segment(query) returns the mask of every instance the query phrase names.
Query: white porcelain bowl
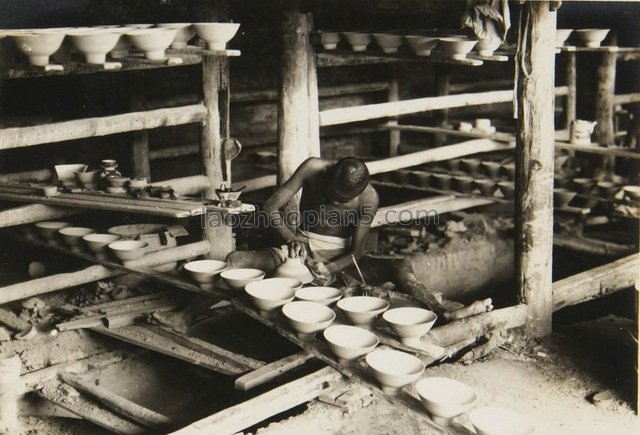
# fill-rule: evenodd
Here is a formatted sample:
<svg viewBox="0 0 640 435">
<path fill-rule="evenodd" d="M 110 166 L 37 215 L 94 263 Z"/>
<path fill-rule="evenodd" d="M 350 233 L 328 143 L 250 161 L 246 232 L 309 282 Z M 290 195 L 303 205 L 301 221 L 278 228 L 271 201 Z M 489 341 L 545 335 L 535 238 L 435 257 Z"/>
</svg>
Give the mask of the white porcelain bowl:
<svg viewBox="0 0 640 435">
<path fill-rule="evenodd" d="M 573 29 L 556 29 L 556 33 L 555 40 L 556 47 L 562 47 L 565 43 L 573 31 Z"/>
<path fill-rule="evenodd" d="M 352 48 L 352 50 L 358 52 L 365 51 L 372 40 L 370 35 L 366 33 L 352 32 L 343 32 L 344 37 L 348 41 Z"/>
<path fill-rule="evenodd" d="M 66 34 L 70 38 L 74 45 L 85 57 L 88 64 L 105 64 L 107 53 L 114 49 L 121 36 L 121 32 L 114 28 L 95 28 L 93 29 L 80 30 L 80 29 L 67 31 Z"/>
<path fill-rule="evenodd" d="M 609 29 L 577 29 L 573 31 L 576 32 L 575 33 L 585 45 L 587 47 L 600 47 L 601 43 L 606 37 L 609 32 Z"/>
<path fill-rule="evenodd" d="M 437 319 L 437 315 L 433 312 L 425 309 L 414 307 L 402 307 L 388 310 L 383 315 L 383 319 L 388 323 L 391 328 L 400 338 L 402 343 L 411 346 L 417 346 L 420 342 L 420 338 L 428 332 L 432 327 Z"/>
<path fill-rule="evenodd" d="M 297 284 L 293 283 L 285 283 L 286 278 L 273 278 L 264 280 L 251 282 L 244 287 L 252 302 L 264 316 L 272 311 L 290 302 L 294 299 Z"/>
<path fill-rule="evenodd" d="M 232 269 L 227 269 L 220 274 L 221 277 L 227 285 L 227 286 L 236 291 L 240 291 L 244 290 L 245 286 L 251 282 L 262 280 L 265 276 L 265 272 L 259 269 L 247 268 L 236 268 Z"/>
<path fill-rule="evenodd" d="M 325 329 L 335 320 L 336 315 L 334 311 L 322 304 L 314 302 L 300 301 L 286 303 L 282 308 L 282 312 L 296 331 L 301 334 L 312 334 Z"/>
<path fill-rule="evenodd" d="M 184 269 L 188 272 L 192 279 L 196 281 L 203 289 L 212 289 L 215 277 L 223 271 L 227 266 L 227 262 L 216 260 L 198 260 L 189 262 L 184 265 Z"/>
<path fill-rule="evenodd" d="M 356 296 L 342 299 L 336 304 L 342 311 L 348 319 L 351 322 L 355 325 L 367 328 L 371 328 L 373 322 L 376 317 L 381 314 L 389 308 L 389 304 L 385 299 L 369 296 Z"/>
<path fill-rule="evenodd" d="M 88 234 L 82 237 L 85 242 L 91 251 L 98 253 L 104 252 L 105 248 L 111 243 L 120 240 L 121 236 L 111 234 L 107 234 L 91 233 L 93 234 Z"/>
<path fill-rule="evenodd" d="M 484 56 L 492 56 L 496 49 L 501 45 L 502 41 L 501 39 L 496 37 L 496 38 L 483 39 L 479 39 L 475 47 L 479 55 Z"/>
<path fill-rule="evenodd" d="M 375 378 L 380 382 L 383 392 L 392 395 L 397 395 L 403 387 L 416 381 L 424 372 L 425 366 L 419 358 L 407 353 L 390 349 L 378 349 L 366 355 L 366 361 L 372 371 Z"/>
<path fill-rule="evenodd" d="M 36 222 L 35 226 L 38 232 L 45 240 L 50 241 L 54 241 L 55 237 L 60 229 L 71 226 L 71 224 L 67 222 L 59 221 L 43 221 L 41 222 Z"/>
<path fill-rule="evenodd" d="M 178 30 L 174 28 L 147 28 L 145 29 L 136 29 L 128 31 L 126 34 L 130 39 L 134 46 L 144 52 L 146 58 L 150 60 L 161 60 L 165 59 L 165 51 L 173 41 Z"/>
<path fill-rule="evenodd" d="M 191 23 L 161 23 L 156 26 L 162 28 L 172 28 L 176 29 L 176 34 L 174 39 L 171 45 L 171 48 L 178 49 L 186 48 L 188 41 L 194 37 L 196 33 L 194 29 L 192 28 Z"/>
<path fill-rule="evenodd" d="M 370 331 L 355 326 L 341 325 L 333 325 L 325 329 L 323 333 L 324 337 L 327 341 L 332 351 L 338 358 L 341 364 L 349 365 L 355 360 L 369 353 L 378 345 L 379 341 L 378 337 Z"/>
<path fill-rule="evenodd" d="M 302 288 L 296 291 L 296 298 L 304 301 L 315 302 L 325 305 L 330 305 L 342 298 L 343 294 L 341 290 L 333 287 L 311 286 Z"/>
<path fill-rule="evenodd" d="M 110 57 L 114 59 L 120 59 L 124 58 L 129 55 L 129 50 L 132 44 L 131 40 L 126 34 L 126 32 L 137 29 L 138 28 L 128 26 L 118 28 L 121 34 L 121 35 L 114 48 L 109 53 Z"/>
<path fill-rule="evenodd" d="M 70 227 L 61 228 L 58 232 L 67 245 L 74 250 L 78 249 L 80 247 L 82 238 L 83 237 L 89 234 L 95 233 L 95 229 L 84 227 L 76 227 L 68 226 Z"/>
<path fill-rule="evenodd" d="M 130 240 L 123 240 L 110 243 L 108 247 L 113 253 L 116 257 L 122 261 L 130 261 L 138 259 L 142 257 L 145 253 L 149 245 L 148 243 L 140 241 Z"/>
<path fill-rule="evenodd" d="M 623 187 L 623 191 L 625 195 L 628 199 L 632 201 L 636 201 L 640 200 L 640 186 L 630 185 L 628 185 Z"/>
<path fill-rule="evenodd" d="M 533 433 L 535 428 L 530 418 L 524 415 L 514 411 L 502 408 L 494 407 L 479 407 L 469 411 L 469 417 L 478 435 L 529 435 Z"/>
<path fill-rule="evenodd" d="M 461 382 L 453 379 L 441 377 L 427 377 L 418 381 L 415 386 L 417 392 L 423 405 L 437 424 L 448 425 L 452 419 L 468 411 L 474 404 L 476 400 L 476 395 L 472 388 Z"/>
<path fill-rule="evenodd" d="M 239 23 L 193 23 L 193 27 L 197 35 L 206 42 L 210 50 L 226 50 L 226 45 L 236 34 L 240 25 Z"/>
<path fill-rule="evenodd" d="M 400 35 L 379 33 L 375 33 L 373 36 L 376 42 L 381 48 L 384 53 L 397 53 L 398 49 L 403 43 L 403 37 Z"/>
<path fill-rule="evenodd" d="M 85 164 L 63 164 L 61 165 L 55 165 L 54 169 L 56 176 L 57 181 L 68 182 L 75 182 L 76 177 L 75 174 L 77 172 L 85 172 L 88 166 Z"/>
<path fill-rule="evenodd" d="M 439 44 L 442 48 L 446 55 L 452 58 L 452 59 L 461 60 L 465 59 L 467 54 L 472 50 L 477 43 L 477 40 L 470 40 L 457 37 L 444 37 L 439 39 Z"/>
<path fill-rule="evenodd" d="M 321 44 L 325 50 L 331 50 L 336 49 L 338 44 L 340 40 L 340 32 L 329 32 L 321 31 L 320 36 Z"/>
<path fill-rule="evenodd" d="M 417 35 L 408 35 L 404 37 L 407 41 L 409 46 L 414 53 L 419 56 L 429 56 L 434 48 L 438 45 L 439 39 L 434 37 L 430 37 Z"/>
<path fill-rule="evenodd" d="M 37 30 L 21 32 L 13 32 L 7 33 L 14 41 L 19 50 L 23 52 L 28 57 L 30 64 L 38 66 L 44 66 L 48 65 L 50 56 L 56 52 L 60 47 L 65 37 L 65 33 L 61 31 L 42 29 Z"/>
</svg>

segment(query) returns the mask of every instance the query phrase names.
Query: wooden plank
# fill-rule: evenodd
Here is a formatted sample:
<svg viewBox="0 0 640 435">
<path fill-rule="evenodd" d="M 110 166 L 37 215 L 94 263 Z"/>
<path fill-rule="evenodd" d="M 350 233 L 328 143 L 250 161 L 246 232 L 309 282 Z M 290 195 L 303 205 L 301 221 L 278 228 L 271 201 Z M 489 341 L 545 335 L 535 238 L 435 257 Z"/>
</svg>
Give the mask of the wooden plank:
<svg viewBox="0 0 640 435">
<path fill-rule="evenodd" d="M 231 435 L 287 410 L 316 398 L 326 389 L 326 385 L 341 380 L 341 374 L 328 366 L 315 372 L 276 388 L 258 396 L 195 422 L 173 433 L 175 435 L 215 434 L 220 435 Z"/>
<path fill-rule="evenodd" d="M 344 85 L 330 86 L 322 87 L 318 89 L 319 96 L 323 98 L 336 97 L 355 94 L 384 92 L 388 90 L 389 86 L 388 82 L 372 82 L 368 83 L 356 83 Z M 261 90 L 242 91 L 234 92 L 231 96 L 231 102 L 234 103 L 272 102 L 276 102 L 280 91 L 273 89 Z"/>
<path fill-rule="evenodd" d="M 94 327 L 91 330 L 110 337 L 150 350 L 167 355 L 210 370 L 226 375 L 232 376 L 244 373 L 246 370 L 239 369 L 236 364 L 231 364 L 218 358 L 206 355 L 191 348 L 180 344 L 173 340 L 163 335 L 158 334 L 151 330 L 142 326 L 136 325 L 132 325 L 118 328 L 108 329 L 104 327 Z"/>
<path fill-rule="evenodd" d="M 576 274 L 553 283 L 553 310 L 557 311 L 563 308 L 610 294 L 622 289 L 632 287 L 640 279 L 639 260 L 639 254 L 635 253 L 619 260 Z"/>
<path fill-rule="evenodd" d="M 636 251 L 636 245 L 623 245 L 606 241 L 566 234 L 556 233 L 553 240 L 554 246 L 566 248 L 579 252 L 587 253 L 592 255 L 607 256 L 613 256 L 628 255 Z"/>
<path fill-rule="evenodd" d="M 640 93 L 631 93 L 627 94 L 622 94 L 614 95 L 613 101 L 614 105 L 615 106 L 619 105 L 636 103 L 640 103 Z"/>
<path fill-rule="evenodd" d="M 277 183 L 277 175 L 267 175 L 251 179 L 237 181 L 232 184 L 233 188 L 237 189 L 243 186 L 246 186 L 243 191 L 248 192 L 259 190 L 266 188 L 275 186 Z"/>
<path fill-rule="evenodd" d="M 602 55 L 602 60 L 597 69 L 597 78 L 598 76 L 596 99 L 596 114 L 595 119 L 597 122 L 595 130 L 595 134 L 596 142 L 603 145 L 610 145 L 614 144 L 615 135 L 614 126 L 614 113 L 615 107 L 614 103 L 617 54 L 610 52 L 604 52 Z"/>
<path fill-rule="evenodd" d="M 304 364 L 313 357 L 305 351 L 303 351 L 286 357 L 263 366 L 251 372 L 237 378 L 234 385 L 236 390 L 247 391 L 272 380 L 283 374 Z"/>
<path fill-rule="evenodd" d="M 522 17 L 532 24 L 521 27 L 520 46 L 516 57 L 517 73 L 517 108 L 518 128 L 516 154 L 515 228 L 516 232 L 516 280 L 520 294 L 520 302 L 528 304 L 527 331 L 532 337 L 542 337 L 551 333 L 551 322 L 553 306 L 552 291 L 553 208 L 554 122 L 553 100 L 554 90 L 554 76 L 548 72 L 554 70 L 554 57 L 556 13 L 550 10 L 548 2 L 532 2 L 524 5 Z"/>
<path fill-rule="evenodd" d="M 474 138 L 489 139 L 497 141 L 510 143 L 514 141 L 515 139 L 514 135 L 506 133 L 499 132 L 491 134 L 459 131 L 455 129 L 440 127 L 406 125 L 394 125 L 386 123 L 383 127 L 393 130 L 422 133 L 445 134 L 449 136 L 454 136 Z"/>
<path fill-rule="evenodd" d="M 134 435 L 146 433 L 146 428 L 135 423 L 101 407 L 79 395 L 71 389 L 71 387 L 56 380 L 48 381 L 38 392 L 38 395 L 71 412 L 97 425 L 119 434 L 130 435 Z"/>
<path fill-rule="evenodd" d="M 186 145 L 181 145 L 161 148 L 152 150 L 149 153 L 149 158 L 151 161 L 155 160 L 159 160 L 179 157 L 186 156 L 195 155 L 199 153 L 200 148 L 199 144 L 184 144 Z"/>
<path fill-rule="evenodd" d="M 508 103 L 513 101 L 513 91 L 508 90 L 468 93 L 443 96 L 429 97 L 392 102 L 380 103 L 343 108 L 329 109 L 320 112 L 320 126 L 334 125 L 410 114 L 422 112 L 452 108 L 501 103 Z M 558 87 L 556 95 L 566 94 L 567 87 Z"/>
<path fill-rule="evenodd" d="M 577 97 L 577 77 L 576 56 L 575 52 L 568 52 L 566 58 L 567 65 L 566 74 L 566 81 L 568 90 L 566 102 L 565 121 L 565 128 L 569 129 L 571 121 L 577 119 L 576 113 Z"/>
<path fill-rule="evenodd" d="M 442 161 L 465 156 L 487 152 L 511 150 L 515 147 L 513 143 L 506 144 L 488 139 L 476 139 L 451 145 L 430 149 L 374 161 L 366 163 L 371 175 L 375 174 L 393 171 L 436 161 Z"/>
<path fill-rule="evenodd" d="M 60 380 L 81 392 L 95 399 L 116 413 L 145 426 L 151 428 L 158 430 L 166 428 L 171 424 L 171 420 L 166 416 L 146 408 L 119 395 L 105 388 L 97 386 L 92 382 L 84 379 L 80 376 L 74 374 L 62 372 L 59 376 Z"/>
<path fill-rule="evenodd" d="M 149 178 L 151 175 L 150 167 L 149 144 L 149 139 L 148 132 L 145 130 L 133 132 L 132 155 L 132 160 L 133 176 L 137 178 Z M 145 106 L 144 97 L 140 94 L 141 90 L 140 88 L 144 89 L 144 82 L 140 80 L 134 85 L 136 94 L 132 95 L 130 104 L 131 110 L 136 111 L 145 110 Z"/>
<path fill-rule="evenodd" d="M 33 126 L 8 128 L 0 130 L 0 150 L 12 149 L 50 143 L 80 139 L 155 128 L 202 122 L 206 119 L 207 109 L 201 104 L 186 106 L 160 109 L 107 116 L 73 120 Z"/>
<path fill-rule="evenodd" d="M 597 154 L 615 157 L 622 157 L 636 160 L 640 160 L 640 153 L 629 149 L 630 148 L 625 148 L 613 146 L 604 147 L 600 146 L 596 143 L 589 145 L 577 145 L 564 142 L 555 142 L 555 147 L 558 149 L 563 149 L 571 151 L 576 151 L 593 154 Z"/>
</svg>

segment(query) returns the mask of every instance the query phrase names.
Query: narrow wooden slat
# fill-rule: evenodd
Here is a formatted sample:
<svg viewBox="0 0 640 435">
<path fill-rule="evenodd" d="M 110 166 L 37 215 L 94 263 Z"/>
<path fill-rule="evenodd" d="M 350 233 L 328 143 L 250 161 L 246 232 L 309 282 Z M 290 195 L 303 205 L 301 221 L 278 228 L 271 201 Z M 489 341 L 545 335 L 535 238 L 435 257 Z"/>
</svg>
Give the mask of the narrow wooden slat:
<svg viewBox="0 0 640 435">
<path fill-rule="evenodd" d="M 4 210 L 0 210 L 0 228 L 26 224 L 47 220 L 56 219 L 76 214 L 76 210 L 63 207 L 57 207 L 41 204 L 30 204 Z"/>
<path fill-rule="evenodd" d="M 640 271 L 638 267 L 640 259 L 637 253 L 615 261 L 560 280 L 553 283 L 553 307 L 554 311 L 583 302 L 611 294 L 619 290 L 631 287 L 640 279 Z"/>
<path fill-rule="evenodd" d="M 90 118 L 46 124 L 36 126 L 8 128 L 0 130 L 0 150 L 17 148 L 64 141 L 108 135 L 133 131 L 201 122 L 206 118 L 207 109 L 201 104 L 187 106 L 161 109 L 100 117 Z"/>
<path fill-rule="evenodd" d="M 595 143 L 588 145 L 579 145 L 562 142 L 555 142 L 555 148 L 559 149 L 563 149 L 571 151 L 577 151 L 586 153 L 627 158 L 638 160 L 640 160 L 640 153 L 627 148 L 615 147 L 616 146 L 602 147 Z"/>
<path fill-rule="evenodd" d="M 640 103 L 640 93 L 631 93 L 629 94 L 621 94 L 615 95 L 613 99 L 614 105 L 618 105 L 636 103 Z"/>
<path fill-rule="evenodd" d="M 259 368 L 236 379 L 235 384 L 235 390 L 246 391 L 268 382 L 283 374 L 300 366 L 313 357 L 304 351 L 286 357 Z"/>
</svg>

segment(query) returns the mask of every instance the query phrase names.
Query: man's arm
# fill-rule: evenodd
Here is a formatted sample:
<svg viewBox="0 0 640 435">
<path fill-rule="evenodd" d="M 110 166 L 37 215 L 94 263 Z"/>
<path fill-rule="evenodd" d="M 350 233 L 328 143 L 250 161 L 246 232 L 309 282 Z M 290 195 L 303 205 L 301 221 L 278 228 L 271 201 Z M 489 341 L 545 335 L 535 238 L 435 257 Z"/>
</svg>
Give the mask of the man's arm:
<svg viewBox="0 0 640 435">
<path fill-rule="evenodd" d="M 264 211 L 268 214 L 270 226 L 275 229 L 282 239 L 287 243 L 298 240 L 296 234 L 285 225 L 282 212 L 280 210 L 303 186 L 305 180 L 321 170 L 323 163 L 320 159 L 311 157 L 304 161 L 287 181 L 283 185 L 276 189 L 264 205 Z"/>
<path fill-rule="evenodd" d="M 352 236 L 351 242 L 351 246 L 348 252 L 326 265 L 329 272 L 334 273 L 342 270 L 353 264 L 352 255 L 357 259 L 363 255 L 365 246 L 373 219 L 377 211 L 379 205 L 379 201 L 377 193 L 373 187 L 368 186 L 361 207 L 361 212 L 359 217 L 359 221 Z"/>
</svg>

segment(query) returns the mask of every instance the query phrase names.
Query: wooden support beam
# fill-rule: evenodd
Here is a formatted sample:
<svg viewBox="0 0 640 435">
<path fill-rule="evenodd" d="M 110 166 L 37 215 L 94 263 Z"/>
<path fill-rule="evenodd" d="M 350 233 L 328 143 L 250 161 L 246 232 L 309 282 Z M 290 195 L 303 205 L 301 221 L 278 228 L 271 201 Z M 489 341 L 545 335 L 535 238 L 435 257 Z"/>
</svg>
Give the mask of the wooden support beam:
<svg viewBox="0 0 640 435">
<path fill-rule="evenodd" d="M 201 122 L 207 118 L 207 108 L 201 104 L 187 106 L 152 110 L 100 117 L 89 118 L 25 127 L 6 128 L 0 130 L 0 150 L 12 149 L 50 143 L 80 139 L 171 126 Z"/>
<path fill-rule="evenodd" d="M 577 79 L 576 56 L 576 52 L 566 52 L 566 59 L 567 64 L 566 75 L 566 82 L 568 90 L 566 99 L 565 128 L 569 129 L 571 121 L 576 119 L 577 89 Z"/>
<path fill-rule="evenodd" d="M 450 94 L 451 76 L 451 70 L 450 66 L 441 64 L 442 65 L 436 65 L 435 70 L 436 77 L 435 78 L 436 85 L 435 94 L 438 96 L 445 96 Z M 443 109 L 438 111 L 434 114 L 435 118 L 435 124 L 442 127 L 447 127 L 448 123 L 449 109 Z M 436 134 L 434 144 L 436 146 L 443 146 L 446 142 L 446 135 L 442 134 Z"/>
<path fill-rule="evenodd" d="M 194 175 L 196 176 L 191 176 L 171 179 L 153 182 L 154 185 L 162 185 L 171 186 L 178 195 L 197 195 L 210 189 L 211 187 L 211 181 L 207 176 L 201 175 Z"/>
<path fill-rule="evenodd" d="M 267 175 L 265 176 L 259 177 L 251 179 L 243 180 L 238 181 L 233 183 L 233 188 L 237 189 L 243 186 L 246 186 L 243 191 L 248 192 L 259 190 L 266 188 L 275 186 L 277 183 L 277 175 Z"/>
<path fill-rule="evenodd" d="M 615 92 L 615 84 L 617 57 L 616 52 L 603 52 L 601 64 L 598 66 L 597 71 L 598 80 L 596 98 L 596 123 L 595 134 L 596 142 L 602 145 L 613 145 L 615 137 L 614 126 L 613 122 L 615 106 L 614 102 Z"/>
<path fill-rule="evenodd" d="M 629 104 L 640 103 L 640 93 L 631 93 L 627 94 L 619 94 L 614 96 L 613 100 L 614 104 L 614 107 L 618 105 Z"/>
<path fill-rule="evenodd" d="M 633 286 L 640 277 L 638 267 L 640 256 L 636 253 L 615 261 L 560 280 L 553 283 L 553 310 L 556 311 L 566 307 L 598 298 Z"/>
<path fill-rule="evenodd" d="M 371 175 L 375 174 L 388 172 L 437 161 L 442 161 L 474 154 L 495 151 L 501 151 L 513 149 L 515 145 L 498 142 L 488 139 L 476 139 L 455 144 L 402 155 L 379 160 L 366 163 Z"/>
<path fill-rule="evenodd" d="M 186 144 L 182 145 L 166 147 L 149 151 L 149 158 L 151 161 L 187 156 L 195 155 L 199 153 L 200 149 L 200 144 Z"/>
<path fill-rule="evenodd" d="M 521 304 L 514 306 L 496 310 L 449 323 L 432 329 L 422 340 L 431 343 L 435 343 L 444 347 L 469 339 L 483 336 L 494 330 L 501 329 L 509 329 L 519 327 L 524 325 L 527 317 L 527 307 Z"/>
<path fill-rule="evenodd" d="M 132 155 L 133 176 L 139 178 L 148 178 L 151 176 L 150 167 L 149 144 L 149 138 L 147 130 L 133 132 Z M 133 111 L 140 111 L 146 109 L 144 98 L 144 96 L 140 94 L 140 89 L 137 89 L 132 97 L 130 106 Z M 137 83 L 137 87 L 144 87 L 144 83 L 136 81 Z"/>
<path fill-rule="evenodd" d="M 306 158 L 320 156 L 319 129 L 319 120 L 317 77 L 314 52 L 311 46 L 309 35 L 313 28 L 312 15 L 299 12 L 298 0 L 286 1 L 286 9 L 283 17 L 282 28 L 281 82 L 278 109 L 278 181 L 280 185 L 289 178 Z M 297 210 L 300 196 L 298 193 L 285 208 Z"/>
<path fill-rule="evenodd" d="M 390 102 L 396 102 L 400 100 L 399 93 L 399 83 L 396 68 L 394 64 L 390 65 L 391 75 L 388 88 L 387 101 Z M 398 130 L 389 130 L 389 156 L 394 156 L 398 155 L 401 138 L 401 132 Z M 392 117 L 387 123 L 391 125 L 398 125 L 398 117 Z"/>
<path fill-rule="evenodd" d="M 219 187 L 223 181 L 223 166 L 225 166 L 223 151 L 223 142 L 228 132 L 228 109 L 229 87 L 228 81 L 229 69 L 228 59 L 226 57 L 208 56 L 203 60 L 202 68 L 204 103 L 207 110 L 206 118 L 202 128 L 201 141 L 201 156 L 204 173 L 208 178 L 210 182 L 209 188 L 205 189 L 205 198 L 216 198 L 215 189 Z M 210 222 L 204 214 L 203 226 L 203 237 L 211 242 L 211 251 L 208 256 L 214 259 L 224 259 L 228 253 L 234 250 L 234 241 L 231 227 Z M 231 180 L 230 174 L 226 174 Z"/>
<path fill-rule="evenodd" d="M 86 380 L 80 376 L 74 374 L 62 372 L 59 377 L 62 381 L 81 392 L 95 399 L 113 411 L 147 427 L 158 430 L 165 429 L 171 424 L 171 420 L 166 416 L 151 410 L 133 402 L 103 387 L 97 386 L 94 382 Z"/>
<path fill-rule="evenodd" d="M 552 265 L 553 217 L 554 111 L 554 78 L 556 13 L 551 11 L 549 1 L 527 3 L 523 5 L 523 22 L 529 24 L 521 26 L 520 45 L 515 63 L 517 67 L 517 107 L 518 129 L 516 151 L 516 193 L 515 197 L 516 263 L 516 279 L 520 294 L 520 301 L 528 305 L 527 322 L 527 331 L 531 336 L 540 337 L 550 334 L 553 304 L 551 271 Z"/>
<path fill-rule="evenodd" d="M 318 89 L 318 93 L 321 98 L 337 97 L 355 94 L 372 93 L 383 92 L 389 89 L 389 82 L 371 82 L 369 83 L 356 83 L 344 85 L 330 86 L 322 87 Z M 277 102 L 279 94 L 278 90 L 270 90 L 262 90 L 242 91 L 234 92 L 231 96 L 231 103 L 237 103 L 266 102 Z"/>
<path fill-rule="evenodd" d="M 10 173 L 0 174 L 0 182 L 6 183 L 7 182 L 46 182 L 51 180 L 53 175 L 52 171 L 48 169 L 42 169 L 40 170 L 36 170 L 14 173 Z"/>
<path fill-rule="evenodd" d="M 570 249 L 579 252 L 587 253 L 592 255 L 605 256 L 615 256 L 628 255 L 637 249 L 635 245 L 625 245 L 594 239 L 566 234 L 555 233 L 553 242 L 555 247 L 560 247 Z"/>
<path fill-rule="evenodd" d="M 235 382 L 235 390 L 247 391 L 268 382 L 289 371 L 302 365 L 312 358 L 310 354 L 304 351 L 291 355 L 259 368 L 236 379 Z"/>
<path fill-rule="evenodd" d="M 8 355 L 3 352 L 0 355 L 0 433 L 16 433 L 19 427 L 18 416 L 18 394 L 20 382 L 20 373 L 22 365 L 21 358 L 17 355 Z"/>
<path fill-rule="evenodd" d="M 40 204 L 29 204 L 8 209 L 0 210 L 0 228 L 26 224 L 37 222 L 45 220 L 56 219 L 72 215 L 78 213 L 75 209 L 63 207 L 59 207 Z"/>
<path fill-rule="evenodd" d="M 209 434 L 226 435 L 234 434 L 258 423 L 268 418 L 316 398 L 326 389 L 329 383 L 339 381 L 341 377 L 340 373 L 330 367 L 326 367 L 317 371 L 251 399 L 207 417 L 189 425 L 173 433 L 175 435 Z"/>
</svg>

